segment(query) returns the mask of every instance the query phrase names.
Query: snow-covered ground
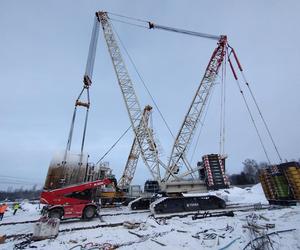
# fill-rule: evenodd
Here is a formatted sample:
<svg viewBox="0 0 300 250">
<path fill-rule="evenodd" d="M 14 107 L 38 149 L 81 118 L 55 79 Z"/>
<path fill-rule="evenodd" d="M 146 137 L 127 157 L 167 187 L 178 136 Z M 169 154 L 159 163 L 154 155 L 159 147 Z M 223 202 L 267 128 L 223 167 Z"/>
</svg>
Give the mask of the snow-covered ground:
<svg viewBox="0 0 300 250">
<path fill-rule="evenodd" d="M 256 225 L 264 226 L 267 224 L 275 224 L 275 228 L 266 229 L 265 232 L 270 233 L 276 231 L 290 229 L 297 229 L 293 231 L 277 234 L 270 236 L 273 245 L 273 249 L 300 249 L 300 206 L 273 210 L 262 210 L 243 212 L 235 212 L 235 217 L 216 217 L 194 220 L 192 220 L 192 216 L 181 218 L 175 217 L 167 220 L 159 219 L 155 219 L 147 212 L 135 214 L 124 214 L 113 216 L 105 216 L 105 214 L 110 214 L 124 212 L 129 212 L 127 208 L 117 209 L 103 209 L 102 212 L 103 217 L 101 222 L 98 218 L 88 222 L 81 221 L 63 222 L 60 226 L 60 230 L 70 228 L 87 226 L 128 221 L 141 223 L 138 228 L 132 229 L 128 229 L 123 226 L 99 228 L 69 232 L 63 232 L 58 235 L 56 239 L 46 240 L 31 243 L 31 246 L 35 246 L 39 249 L 91 249 L 93 245 L 104 246 L 115 245 L 120 246 L 120 249 L 173 249 L 226 249 L 230 250 L 237 249 L 242 249 L 247 245 L 251 238 L 250 232 L 249 228 L 245 228 L 250 217 L 255 219 Z M 212 192 L 227 198 L 229 204 L 236 204 L 255 203 L 260 202 L 264 204 L 267 203 L 260 185 L 257 185 L 249 189 L 234 188 Z M 19 211 L 14 217 L 11 210 L 6 213 L 2 223 L 32 220 L 38 219 L 40 215 L 38 205 L 26 203 L 22 204 L 24 211 Z M 31 233 L 33 230 L 33 223 L 28 224 L 6 225 L 0 225 L 0 234 L 4 234 L 9 235 L 14 234 Z M 14 245 L 25 239 L 7 239 L 5 244 L 0 245 L 0 249 L 13 249 Z M 231 245 L 225 248 L 230 243 Z"/>
</svg>

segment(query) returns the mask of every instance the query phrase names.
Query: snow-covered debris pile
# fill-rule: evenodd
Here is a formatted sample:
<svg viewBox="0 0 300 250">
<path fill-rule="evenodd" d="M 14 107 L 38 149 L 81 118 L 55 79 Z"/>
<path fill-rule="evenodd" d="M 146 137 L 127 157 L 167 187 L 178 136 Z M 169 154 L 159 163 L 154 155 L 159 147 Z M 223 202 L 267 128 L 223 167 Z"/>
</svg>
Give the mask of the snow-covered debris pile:
<svg viewBox="0 0 300 250">
<path fill-rule="evenodd" d="M 228 189 L 226 189 L 215 191 L 211 191 L 210 194 L 214 194 L 219 196 L 223 198 L 227 201 L 233 203 L 258 203 L 267 204 L 268 202 L 264 194 L 261 184 L 259 183 L 250 188 L 246 188 L 232 187 Z"/>
</svg>

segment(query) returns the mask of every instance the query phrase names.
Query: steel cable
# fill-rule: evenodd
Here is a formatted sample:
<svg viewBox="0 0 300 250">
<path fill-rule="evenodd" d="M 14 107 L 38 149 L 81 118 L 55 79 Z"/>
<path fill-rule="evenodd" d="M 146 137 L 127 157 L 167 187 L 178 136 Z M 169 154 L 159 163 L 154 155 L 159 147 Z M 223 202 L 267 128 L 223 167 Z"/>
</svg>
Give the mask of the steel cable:
<svg viewBox="0 0 300 250">
<path fill-rule="evenodd" d="M 131 63 L 132 64 L 135 71 L 144 87 L 147 93 L 150 97 L 154 105 L 158 111 L 159 114 L 163 121 L 169 132 L 173 138 L 174 140 L 175 138 L 175 137 L 170 128 L 170 127 L 167 122 L 162 113 L 155 100 L 142 77 L 138 70 L 136 65 L 133 60 L 126 48 L 125 46 L 113 25 L 112 24 L 115 33 L 117 37 L 120 42 L 121 45 L 129 59 Z"/>
<path fill-rule="evenodd" d="M 243 91 L 241 88 L 241 87 L 240 83 L 238 79 L 235 79 L 239 90 L 241 94 L 245 104 L 248 112 L 250 116 L 252 123 L 259 138 L 259 140 L 260 142 L 266 157 L 269 163 L 270 165 L 271 163 L 271 162 L 267 152 L 261 136 L 260 134 L 257 126 L 252 113 Z M 230 60 L 228 57 L 228 61 L 230 62 Z"/>
<path fill-rule="evenodd" d="M 127 133 L 130 129 L 131 127 L 130 125 L 123 133 L 115 142 L 106 152 L 97 162 L 96 165 L 102 161 L 100 160 L 103 160 L 111 151 L 118 143 Z"/>
<path fill-rule="evenodd" d="M 264 117 L 259 106 L 251 88 L 250 87 L 249 83 L 247 81 L 243 72 L 241 72 L 245 82 L 246 86 L 247 86 L 251 96 L 254 102 L 260 116 L 263 122 L 269 136 L 271 141 L 272 141 L 273 147 L 274 147 L 278 157 L 280 161 L 281 162 L 282 162 L 282 158 L 280 154 L 276 144 L 275 143 L 274 139 L 270 131 L 269 126 L 268 126 Z"/>
</svg>

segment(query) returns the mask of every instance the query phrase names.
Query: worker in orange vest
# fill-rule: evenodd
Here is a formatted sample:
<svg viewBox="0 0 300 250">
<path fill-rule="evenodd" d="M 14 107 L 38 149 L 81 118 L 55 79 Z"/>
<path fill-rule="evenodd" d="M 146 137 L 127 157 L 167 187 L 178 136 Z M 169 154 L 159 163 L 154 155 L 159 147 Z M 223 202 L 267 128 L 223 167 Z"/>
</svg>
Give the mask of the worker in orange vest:
<svg viewBox="0 0 300 250">
<path fill-rule="evenodd" d="M 0 205 L 0 221 L 2 221 L 4 214 L 8 207 L 6 203 L 4 203 Z"/>
</svg>

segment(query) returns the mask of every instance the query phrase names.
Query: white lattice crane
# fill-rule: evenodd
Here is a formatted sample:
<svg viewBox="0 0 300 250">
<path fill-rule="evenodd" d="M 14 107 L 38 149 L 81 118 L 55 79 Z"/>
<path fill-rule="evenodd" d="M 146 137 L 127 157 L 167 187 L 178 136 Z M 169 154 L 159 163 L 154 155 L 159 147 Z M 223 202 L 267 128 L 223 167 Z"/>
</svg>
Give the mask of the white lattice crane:
<svg viewBox="0 0 300 250">
<path fill-rule="evenodd" d="M 128 188 L 134 176 L 136 169 L 139 157 L 140 157 L 141 150 L 139 146 L 138 141 L 136 137 L 134 137 L 134 138 L 129 155 L 127 159 L 126 164 L 121 177 L 118 182 L 118 188 L 122 189 L 123 190 Z M 149 122 L 149 118 L 151 114 L 152 107 L 148 104 L 144 109 L 143 114 L 144 120 L 147 126 Z"/>
</svg>

